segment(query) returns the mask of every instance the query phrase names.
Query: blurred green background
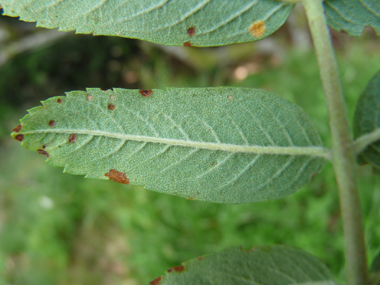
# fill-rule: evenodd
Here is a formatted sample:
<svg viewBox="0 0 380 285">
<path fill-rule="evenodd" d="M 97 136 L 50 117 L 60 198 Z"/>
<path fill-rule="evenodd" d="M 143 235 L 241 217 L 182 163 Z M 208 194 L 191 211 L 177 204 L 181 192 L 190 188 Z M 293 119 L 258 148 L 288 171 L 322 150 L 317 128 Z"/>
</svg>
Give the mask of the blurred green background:
<svg viewBox="0 0 380 285">
<path fill-rule="evenodd" d="M 0 284 L 116 284 L 129 285 L 146 284 L 169 268 L 189 259 L 236 245 L 248 248 L 257 244 L 285 244 L 303 248 L 323 260 L 340 281 L 344 278 L 344 244 L 337 189 L 331 165 L 327 163 L 323 170 L 312 182 L 294 194 L 281 200 L 239 205 L 221 205 L 189 200 L 105 181 L 97 181 L 62 173 L 62 169 L 49 166 L 43 162 L 45 157 L 24 149 L 8 135 L 28 109 L 51 96 L 62 95 L 67 91 L 96 87 L 107 89 L 114 87 L 146 89 L 172 87 L 202 87 L 223 85 L 262 88 L 284 97 L 303 107 L 316 125 L 326 145 L 330 146 L 328 119 L 316 62 L 302 10 L 296 9 L 285 26 L 270 37 L 260 42 L 212 48 L 165 47 L 137 40 L 72 34 L 33 28 L 34 24 L 0 16 Z M 366 29 L 360 38 L 351 38 L 342 33 L 333 32 L 333 41 L 336 48 L 350 120 L 352 119 L 356 101 L 368 81 L 380 68 L 380 42 L 371 29 Z M 371 166 L 359 167 L 359 185 L 365 224 L 369 262 L 380 249 L 380 178 L 373 176 Z"/>
</svg>

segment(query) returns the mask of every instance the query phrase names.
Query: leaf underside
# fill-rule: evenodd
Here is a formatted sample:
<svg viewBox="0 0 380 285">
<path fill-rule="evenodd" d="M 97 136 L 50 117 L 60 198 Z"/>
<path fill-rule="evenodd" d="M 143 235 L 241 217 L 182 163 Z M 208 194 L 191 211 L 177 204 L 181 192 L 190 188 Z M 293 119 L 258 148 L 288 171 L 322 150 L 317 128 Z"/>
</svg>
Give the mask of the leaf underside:
<svg viewBox="0 0 380 285">
<path fill-rule="evenodd" d="M 203 89 L 185 88 L 176 88 L 164 90 L 137 90 L 117 89 L 105 91 L 97 89 L 70 92 L 65 96 L 53 97 L 44 102 L 42 107 L 33 108 L 21 121 L 21 126 L 12 134 L 26 148 L 48 156 L 47 162 L 52 165 L 65 167 L 64 172 L 85 175 L 90 178 L 109 179 L 126 184 L 141 185 L 150 190 L 177 195 L 191 199 L 227 203 L 240 203 L 275 199 L 291 194 L 312 178 L 324 164 L 324 159 L 317 156 L 291 154 L 305 149 L 318 150 L 322 144 L 318 133 L 303 110 L 286 100 L 264 91 L 253 89 L 220 87 Z"/>
<path fill-rule="evenodd" d="M 218 0 L 153 0 L 149 1 L 133 0 L 115 0 L 111 1 L 97 0 L 68 1 L 54 0 L 0 0 L 4 10 L 4 15 L 15 17 L 19 16 L 22 21 L 37 22 L 37 26 L 48 28 L 58 28 L 62 31 L 70 31 L 74 30 L 78 33 L 86 34 L 118 36 L 145 40 L 166 45 L 205 46 L 214 46 L 253 41 L 261 39 L 276 31 L 285 21 L 289 15 L 294 5 L 283 1 L 267 0 L 236 0 L 232 1 Z"/>
<path fill-rule="evenodd" d="M 170 269 L 162 276 L 151 282 L 151 284 L 168 285 L 191 285 L 198 284 L 217 285 L 221 284 L 232 285 L 302 285 L 336 285 L 334 278 L 331 273 L 322 262 L 310 254 L 294 247 L 278 246 L 260 246 L 247 250 L 237 247 L 226 249 L 221 252 L 200 257 L 186 262 L 181 266 L 177 266 Z"/>
<path fill-rule="evenodd" d="M 328 23 L 331 27 L 339 31 L 344 31 L 353 36 L 357 36 L 361 35 L 362 31 L 365 26 L 371 26 L 379 36 L 380 34 L 380 0 L 324 0 L 325 11 L 327 15 Z"/>
<path fill-rule="evenodd" d="M 369 82 L 360 97 L 356 106 L 354 117 L 354 132 L 355 138 L 359 138 L 363 135 L 370 133 L 380 128 L 380 70 Z M 369 145 L 359 156 L 358 162 L 361 164 L 369 163 L 373 165 L 376 173 L 380 175 L 380 140 Z"/>
</svg>

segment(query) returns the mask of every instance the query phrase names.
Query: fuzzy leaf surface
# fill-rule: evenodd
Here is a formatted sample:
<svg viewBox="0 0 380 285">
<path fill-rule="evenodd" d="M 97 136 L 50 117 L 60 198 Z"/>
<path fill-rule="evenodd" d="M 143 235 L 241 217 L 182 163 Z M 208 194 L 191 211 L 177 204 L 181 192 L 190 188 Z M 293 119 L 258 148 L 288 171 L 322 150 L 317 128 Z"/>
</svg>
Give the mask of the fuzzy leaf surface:
<svg viewBox="0 0 380 285">
<path fill-rule="evenodd" d="M 244 42 L 248 42 L 264 38 L 278 29 L 288 17 L 295 4 L 274 0 L 236 0 L 232 1 L 218 0 L 152 0 L 148 1 L 134 0 L 115 0 L 111 1 L 97 0 L 64 1 L 60 0 L 0 0 L 5 15 L 17 17 L 24 21 L 37 22 L 37 26 L 48 28 L 58 28 L 63 31 L 69 31 L 74 30 L 78 33 L 87 34 L 117 36 L 140 39 L 167 45 L 204 46 L 216 46 Z"/>
<path fill-rule="evenodd" d="M 362 136 L 370 133 L 380 128 L 380 70 L 369 82 L 358 100 L 354 116 L 354 133 L 356 139 Z M 360 164 L 369 163 L 373 165 L 377 174 L 380 174 L 380 141 L 376 141 L 368 146 L 360 155 L 358 160 Z"/>
<path fill-rule="evenodd" d="M 339 31 L 344 31 L 353 36 L 357 36 L 361 35 L 362 31 L 365 26 L 371 26 L 375 30 L 378 35 L 380 35 L 380 0 L 324 0 L 325 11 L 327 15 L 329 25 L 333 28 Z"/>
<path fill-rule="evenodd" d="M 164 90 L 137 90 L 117 89 L 105 91 L 93 89 L 69 92 L 66 96 L 54 97 L 42 102 L 44 106 L 34 108 L 22 119 L 20 128 L 13 133 L 13 137 L 22 141 L 24 147 L 48 156 L 47 162 L 52 165 L 65 167 L 65 172 L 85 175 L 90 178 L 109 179 L 126 184 L 141 185 L 150 190 L 177 195 L 191 199 L 225 203 L 240 203 L 275 199 L 291 194 L 312 178 L 324 164 L 324 149 L 319 135 L 306 114 L 298 107 L 284 99 L 264 91 L 255 89 L 219 87 L 215 88 L 176 88 Z"/>
<path fill-rule="evenodd" d="M 221 252 L 200 257 L 186 262 L 181 266 L 177 266 L 166 271 L 166 274 L 158 278 L 155 284 L 153 280 L 150 284 L 171 285 L 189 285 L 198 284 L 217 285 L 221 284 L 232 285 L 317 285 L 336 285 L 334 278 L 331 273 L 321 261 L 312 255 L 302 250 L 295 248 L 276 245 L 278 246 L 261 246 L 255 247 L 250 250 L 246 250 L 236 247 L 226 249 Z"/>
</svg>

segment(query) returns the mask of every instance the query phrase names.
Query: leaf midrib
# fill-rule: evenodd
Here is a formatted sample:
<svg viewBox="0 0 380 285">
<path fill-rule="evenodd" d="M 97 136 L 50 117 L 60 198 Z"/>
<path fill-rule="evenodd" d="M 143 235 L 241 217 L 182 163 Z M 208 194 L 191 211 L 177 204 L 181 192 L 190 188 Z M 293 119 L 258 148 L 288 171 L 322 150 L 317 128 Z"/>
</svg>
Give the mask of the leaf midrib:
<svg viewBox="0 0 380 285">
<path fill-rule="evenodd" d="M 136 135 L 132 135 L 102 131 L 77 129 L 57 129 L 49 130 L 43 129 L 45 130 L 39 130 L 19 132 L 19 134 L 30 135 L 30 134 L 49 133 L 70 134 L 100 136 L 128 141 L 138 141 L 156 143 L 164 144 L 173 146 L 192 147 L 202 149 L 227 151 L 233 153 L 239 152 L 244 153 L 267 154 L 296 155 L 304 155 L 322 157 L 329 160 L 330 156 L 329 150 L 323 147 L 315 146 L 308 147 L 288 146 L 267 146 L 245 145 L 239 145 L 220 143 L 214 143 L 198 141 L 194 141 L 145 136 Z"/>
</svg>

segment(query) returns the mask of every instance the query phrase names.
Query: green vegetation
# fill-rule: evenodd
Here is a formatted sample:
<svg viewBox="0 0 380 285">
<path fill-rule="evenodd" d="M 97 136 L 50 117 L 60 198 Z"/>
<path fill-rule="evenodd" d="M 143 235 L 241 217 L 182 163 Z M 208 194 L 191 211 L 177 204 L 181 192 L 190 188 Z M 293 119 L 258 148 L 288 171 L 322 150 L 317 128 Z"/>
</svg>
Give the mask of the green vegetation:
<svg viewBox="0 0 380 285">
<path fill-rule="evenodd" d="M 329 202 L 316 217 L 323 220 L 327 244 L 340 237 L 337 213 L 341 213 L 344 232 L 345 271 L 337 270 L 341 262 L 330 264 L 333 271 L 349 285 L 370 285 L 378 282 L 377 254 L 368 276 L 368 255 L 363 218 L 371 215 L 362 211 L 358 181 L 357 160 L 360 152 L 367 148 L 376 148 L 380 133 L 377 129 L 377 116 L 367 116 L 368 109 L 377 113 L 377 109 L 361 100 L 357 103 L 354 121 L 355 130 L 360 126 L 361 137 L 353 141 L 329 26 L 352 35 L 360 35 L 363 27 L 370 25 L 378 35 L 380 26 L 380 6 L 372 0 L 366 2 L 319 0 L 260 0 L 246 3 L 242 0 L 228 4 L 217 0 L 209 2 L 167 2 L 139 3 L 135 0 L 96 4 L 89 1 L 73 6 L 60 2 L 52 3 L 47 0 L 36 3 L 2 0 L 0 4 L 8 16 L 18 16 L 25 21 L 36 21 L 38 26 L 76 32 L 137 38 L 167 45 L 212 46 L 259 40 L 271 34 L 281 26 L 297 2 L 302 2 L 308 21 L 327 108 L 329 135 L 322 129 L 322 140 L 331 140 L 325 149 L 318 134 L 318 124 L 314 127 L 301 108 L 297 109 L 285 100 L 254 88 L 247 89 L 226 87 L 212 88 L 188 88 L 164 90 L 146 89 L 103 91 L 91 88 L 86 91 L 77 91 L 43 101 L 43 107 L 31 108 L 11 134 L 25 147 L 47 157 L 47 162 L 55 166 L 64 166 L 64 171 L 123 183 L 203 201 L 244 203 L 282 197 L 292 193 L 318 174 L 324 160 L 331 162 L 328 174 L 319 179 L 326 184 L 310 191 L 320 201 L 327 196 Z M 111 198 L 111 215 L 103 214 L 105 195 L 99 199 L 99 213 L 92 216 L 90 209 L 84 206 L 94 192 L 75 201 L 74 197 L 86 194 L 84 184 L 80 190 L 70 193 L 70 214 L 56 215 L 57 219 L 45 212 L 58 209 L 64 194 L 55 199 L 53 194 L 35 197 L 40 209 L 28 211 L 31 196 L 23 194 L 21 200 L 27 198 L 26 218 L 49 217 L 44 234 L 34 236 L 35 225 L 22 218 L 19 226 L 12 229 L 13 221 L 17 221 L 17 215 L 4 224 L 4 243 L 13 254 L 4 253 L 5 282 L 25 282 L 50 283 L 117 282 L 136 283 L 138 279 L 145 278 L 141 268 L 146 268 L 147 260 L 139 267 L 139 258 L 148 247 L 141 237 L 134 246 L 134 234 L 139 226 L 145 236 L 150 225 L 154 230 L 152 245 L 157 239 L 158 233 L 163 233 L 166 242 L 176 235 L 170 230 L 182 234 L 178 239 L 159 249 L 164 261 L 157 264 L 174 261 L 181 250 L 181 237 L 197 233 L 209 253 L 212 244 L 223 244 L 224 236 L 235 231 L 234 242 L 247 225 L 256 225 L 256 215 L 252 210 L 242 225 L 235 220 L 227 233 L 218 218 L 222 212 L 231 218 L 233 206 L 217 206 L 207 227 L 199 227 L 200 217 L 194 220 L 194 230 L 188 227 L 189 214 L 178 216 L 185 207 L 184 201 L 168 203 L 138 187 L 130 190 L 137 203 L 126 202 L 120 207 L 113 206 L 124 200 Z M 259 282 L 265 285 L 299 283 L 337 284 L 334 277 L 321 261 L 300 249 L 282 246 L 257 246 L 249 250 L 237 247 L 206 255 L 170 269 L 149 284 L 170 284 L 219 283 L 226 279 L 228 284 L 254 283 Z M 197 69 L 215 73 L 233 64 L 231 59 L 216 66 L 218 57 L 213 56 L 203 65 L 201 60 L 192 60 L 193 54 L 185 51 L 161 48 L 167 53 Z M 236 80 L 243 80 L 250 74 L 270 68 L 261 63 L 246 60 L 244 65 L 233 70 Z M 151 218 L 135 220 L 134 212 L 125 212 L 125 206 L 144 208 L 143 199 L 159 219 L 154 225 Z M 142 68 L 120 73 L 128 84 L 149 82 Z M 377 102 L 380 92 L 374 76 L 363 95 Z M 304 205 L 306 213 L 297 220 L 296 227 L 302 229 L 312 208 L 301 199 L 297 204 L 297 213 Z M 0 64 L 6 62 L 15 51 L 21 52 L 34 44 L 22 48 L 22 42 L 0 55 Z M 17 203 L 9 203 L 4 190 L 4 213 L 12 212 Z M 333 182 L 333 171 L 340 197 L 331 196 L 329 189 Z M 367 151 L 358 162 L 372 161 L 375 155 Z M 205 229 L 215 233 L 208 242 L 200 231 Z M 237 83 L 224 73 L 222 84 L 231 85 Z M 102 247 L 97 250 L 97 236 L 107 236 Z M 274 204 L 279 214 L 289 199 Z M 121 70 L 120 60 L 111 63 L 108 69 Z M 274 239 L 278 239 L 277 229 L 287 224 L 285 219 L 272 232 Z M 19 230 L 30 227 L 30 233 L 22 239 Z M 340 207 L 326 212 L 326 206 L 336 205 L 339 200 Z M 274 65 L 281 66 L 284 62 L 271 58 Z M 214 207 L 205 206 L 205 213 L 213 212 Z M 34 266 L 44 269 L 30 271 L 32 259 Z M 222 4 L 223 9 L 217 14 L 214 8 Z M 324 254 L 334 250 L 323 245 Z M 90 270 L 90 274 L 81 274 L 83 268 Z M 160 67 L 156 73 L 172 69 Z M 313 113 L 320 120 L 320 109 Z M 150 262 L 157 255 L 148 253 Z M 305 49 L 304 54 L 295 58 L 309 57 Z M 41 247 L 45 249 L 37 253 L 33 249 Z M 294 100 L 301 98 L 290 91 Z M 49 239 L 61 241 L 56 246 Z M 73 190 L 82 183 L 74 182 Z M 315 230 L 314 237 L 323 231 Z M 29 184 L 27 193 L 35 185 Z M 369 199 L 373 205 L 374 193 Z M 303 242 L 296 240 L 297 248 Z M 94 259 L 93 252 L 101 257 Z M 154 228 L 162 223 L 164 228 Z M 288 232 L 285 243 L 289 244 Z M 252 241 L 252 231 L 248 237 Z"/>
<path fill-rule="evenodd" d="M 59 43 L 15 58 L 0 69 L 0 78 L 4 78 L 11 68 L 24 74 L 24 81 L 30 80 L 26 74 L 34 74 L 30 67 L 34 61 L 37 65 L 36 73 L 46 81 L 34 81 L 29 90 L 22 83 L 3 81 L 1 90 L 8 90 L 12 97 L 2 93 L 3 107 L 7 112 L 2 121 L 0 180 L 1 206 L 0 215 L 2 223 L 0 240 L 2 269 L 3 283 L 26 284 L 105 284 L 146 284 L 167 269 L 204 254 L 216 252 L 232 245 L 241 245 L 246 248 L 262 244 L 284 244 L 301 248 L 319 257 L 340 280 L 344 279 L 344 244 L 339 214 L 338 195 L 331 165 L 327 164 L 319 175 L 315 176 L 312 182 L 292 195 L 279 200 L 251 204 L 227 205 L 188 200 L 106 181 L 96 181 L 67 174 L 62 176 L 62 170 L 42 163 L 46 158 L 19 147 L 9 136 L 9 132 L 24 113 L 23 109 L 36 105 L 36 101 L 45 99 L 42 88 L 47 89 L 46 80 L 54 84 L 56 91 L 48 91 L 55 95 L 68 89 L 67 84 L 79 85 L 81 80 L 90 81 L 100 77 L 112 57 L 111 50 L 120 47 L 123 51 L 123 62 L 130 66 L 133 58 L 128 51 L 132 45 L 134 55 L 141 59 L 142 65 L 134 67 L 142 87 L 191 86 L 225 85 L 262 88 L 281 95 L 303 107 L 319 130 L 325 145 L 330 145 L 327 120 L 315 58 L 311 50 L 287 50 L 283 60 L 278 63 L 277 55 L 269 56 L 256 55 L 235 63 L 224 70 L 194 73 L 193 69 L 152 47 L 148 48 L 153 57 L 147 61 L 144 50 L 138 47 L 135 42 L 113 38 L 94 38 L 87 36 L 68 38 L 68 44 Z M 341 34 L 338 39 L 345 42 L 345 50 L 339 50 L 338 59 L 350 118 L 353 117 L 357 97 L 365 87 L 365 83 L 376 73 L 380 60 L 378 43 L 367 37 L 354 44 Z M 360 168 L 359 186 L 366 229 L 368 259 L 372 260 L 380 249 L 379 209 L 380 205 L 380 193 L 376 187 L 380 181 L 373 173 L 369 165 Z M 76 66 L 81 71 L 73 75 L 64 73 L 74 61 L 73 56 L 86 59 L 88 51 L 97 56 L 98 65 L 92 67 L 89 77 L 82 76 L 91 68 L 86 64 Z M 260 67 L 260 73 L 250 75 L 242 81 L 236 81 L 232 75 L 236 67 L 254 64 Z M 54 75 L 42 60 L 44 56 L 51 62 L 62 65 L 62 53 L 65 49 L 68 67 Z M 110 83 L 121 87 L 120 77 L 115 75 L 117 82 Z M 62 81 L 54 80 L 54 76 L 69 78 Z M 99 86 L 106 89 L 107 84 L 100 80 Z M 97 53 L 98 49 L 108 52 Z M 208 50 L 195 50 L 200 53 Z M 277 40 L 282 41 L 279 33 Z"/>
</svg>

